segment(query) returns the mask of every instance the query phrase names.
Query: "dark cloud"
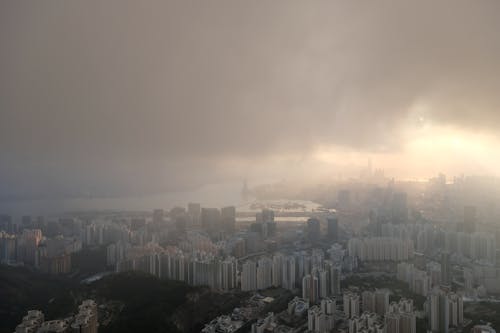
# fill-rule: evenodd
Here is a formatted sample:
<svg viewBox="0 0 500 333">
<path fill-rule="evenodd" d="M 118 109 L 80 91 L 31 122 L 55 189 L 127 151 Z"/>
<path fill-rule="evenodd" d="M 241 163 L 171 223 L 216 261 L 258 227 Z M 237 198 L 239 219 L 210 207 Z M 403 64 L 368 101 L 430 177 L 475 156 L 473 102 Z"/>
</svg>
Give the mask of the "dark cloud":
<svg viewBox="0 0 500 333">
<path fill-rule="evenodd" d="M 359 3 L 327 1 L 323 2 L 155 1 L 74 1 L 5 1 L 0 4 L 0 180 L 4 185 L 3 193 L 116 193 L 157 191 L 219 180 L 225 176 L 241 177 L 237 170 L 223 170 L 223 160 L 237 158 L 250 161 L 284 153 L 301 154 L 319 145 L 337 145 L 360 151 L 398 151 L 402 143 L 401 135 L 413 105 L 422 101 L 432 106 L 426 117 L 438 123 L 495 132 L 499 120 L 500 54 L 500 4 L 495 1 L 436 1 Z"/>
</svg>

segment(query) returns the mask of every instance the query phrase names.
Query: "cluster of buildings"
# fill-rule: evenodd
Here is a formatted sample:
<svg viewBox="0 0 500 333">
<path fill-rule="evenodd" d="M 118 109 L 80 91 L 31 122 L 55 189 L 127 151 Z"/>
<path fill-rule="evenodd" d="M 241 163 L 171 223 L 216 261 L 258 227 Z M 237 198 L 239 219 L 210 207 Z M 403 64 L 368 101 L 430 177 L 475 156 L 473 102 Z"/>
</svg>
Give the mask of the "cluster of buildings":
<svg viewBox="0 0 500 333">
<path fill-rule="evenodd" d="M 315 305 L 309 308 L 308 313 L 308 330 L 312 332 L 318 333 L 329 332 L 335 327 L 336 303 L 335 299 L 323 298 L 319 305 Z"/>
<path fill-rule="evenodd" d="M 376 290 L 374 291 L 363 291 L 361 297 L 356 293 L 348 291 L 344 292 L 343 299 L 344 318 L 348 321 L 348 329 L 349 333 L 371 332 L 378 333 L 416 333 L 416 314 L 414 310 L 412 300 L 403 298 L 396 302 L 389 303 L 390 290 Z"/>
<path fill-rule="evenodd" d="M 416 333 L 416 314 L 413 307 L 413 301 L 410 299 L 402 299 L 398 302 L 392 302 L 389 306 L 385 315 L 385 319 L 386 333 L 396 333 L 401 332 Z"/>
<path fill-rule="evenodd" d="M 29 310 L 26 316 L 24 316 L 21 323 L 16 326 L 14 333 L 98 333 L 98 313 L 96 301 L 88 299 L 90 300 L 84 300 L 78 308 L 77 314 L 68 318 L 45 321 L 45 317 L 42 311 L 36 310 Z"/>
<path fill-rule="evenodd" d="M 391 237 L 366 237 L 364 238 L 351 238 L 348 242 L 348 252 L 350 256 L 357 257 L 362 261 L 403 261 L 411 259 L 414 254 L 413 241 Z"/>
<path fill-rule="evenodd" d="M 159 209 L 149 213 L 140 213 L 122 216 L 118 214 L 101 219 L 61 219 L 56 223 L 24 218 L 20 228 L 4 217 L 0 218 L 0 258 L 3 263 L 23 263 L 49 273 L 68 273 L 71 268 L 71 255 L 85 247 L 106 247 L 106 264 L 117 272 L 140 270 L 164 279 L 183 281 L 193 286 L 206 286 L 219 292 L 254 292 L 245 305 L 214 319 L 205 325 L 202 333 L 232 333 L 243 329 L 255 333 L 287 333 L 301 330 L 313 333 L 416 333 L 417 318 L 426 318 L 428 331 L 434 333 L 460 332 L 464 326 L 464 295 L 484 295 L 488 292 L 500 291 L 500 269 L 497 264 L 497 248 L 496 235 L 478 230 L 475 210 L 469 207 L 464 209 L 464 222 L 453 226 L 433 224 L 417 218 L 409 224 L 407 195 L 401 191 L 376 194 L 385 198 L 382 207 L 371 215 L 367 227 L 357 229 L 347 225 L 340 238 L 337 215 L 330 212 L 313 213 L 292 227 L 277 224 L 274 210 L 264 209 L 251 217 L 247 224 L 236 225 L 236 208 L 232 206 L 220 208 L 204 208 L 191 202 L 186 208 L 176 207 L 167 213 Z M 77 315 L 69 319 L 46 322 L 39 311 L 30 311 L 18 328 L 20 332 L 95 332 L 97 328 L 97 311 L 92 301 L 84 301 Z M 369 287 L 341 289 L 341 280 L 359 274 L 371 278 L 369 267 L 389 267 L 399 281 L 404 282 L 415 296 L 421 296 L 415 304 L 426 301 L 423 309 L 417 309 L 412 298 L 395 299 L 391 290 Z M 269 288 L 281 288 L 294 297 L 283 312 L 267 312 L 263 308 L 274 300 L 258 294 Z M 339 202 L 345 215 L 352 214 L 356 206 L 349 191 L 339 191 Z M 357 272 L 358 260 L 363 266 L 364 272 Z M 484 325 L 474 327 L 473 332 L 479 332 Z"/>
<path fill-rule="evenodd" d="M 463 298 L 462 296 L 439 287 L 435 287 L 429 294 L 427 298 L 426 309 L 430 329 L 434 332 L 439 332 L 448 333 L 451 327 L 460 327 L 464 323 L 463 306 Z"/>
<path fill-rule="evenodd" d="M 385 327 L 383 322 L 381 318 L 377 314 L 368 312 L 364 312 L 360 315 L 352 318 L 348 320 L 348 333 L 386 333 Z"/>
<path fill-rule="evenodd" d="M 192 285 L 204 285 L 216 290 L 229 290 L 239 288 L 243 291 L 253 291 L 266 289 L 270 287 L 280 287 L 291 290 L 302 287 L 304 297 L 316 302 L 319 298 L 340 293 L 340 280 L 343 263 L 343 252 L 338 253 L 338 245 L 329 251 L 330 259 L 326 259 L 323 251 L 316 249 L 311 252 L 301 251 L 288 254 L 278 253 L 270 256 L 265 254 L 256 260 L 251 259 L 239 260 L 234 257 L 221 254 L 216 251 L 212 252 L 196 251 L 186 252 L 176 247 L 169 247 L 165 248 L 153 243 L 140 247 L 125 246 L 120 243 L 108 245 L 108 262 L 114 262 L 116 271 L 140 270 L 157 276 L 161 278 L 183 281 Z"/>
<path fill-rule="evenodd" d="M 208 286 L 212 289 L 226 291 L 239 288 L 244 291 L 254 291 L 274 287 L 282 287 L 290 290 L 301 288 L 303 279 L 318 279 L 319 286 L 309 297 L 317 298 L 332 293 L 338 293 L 340 289 L 340 273 L 342 266 L 351 271 L 356 261 L 346 256 L 343 247 L 339 244 L 334 244 L 327 252 L 331 259 L 325 260 L 325 252 L 317 249 L 311 253 L 307 251 L 286 251 L 282 253 L 276 251 L 276 243 L 273 239 L 276 235 L 276 224 L 273 210 L 264 209 L 256 214 L 255 222 L 249 225 L 248 230 L 234 232 L 234 228 L 225 228 L 229 224 L 234 224 L 235 211 L 232 206 L 220 209 L 210 208 L 202 208 L 194 204 L 188 204 L 188 210 L 178 207 L 170 212 L 170 218 L 175 220 L 174 232 L 179 231 L 178 221 L 191 224 L 199 222 L 199 228 L 180 228 L 182 234 L 171 243 L 176 245 L 164 245 L 169 243 L 156 228 L 150 233 L 151 226 L 165 220 L 162 210 L 153 211 L 153 220 L 148 223 L 134 218 L 128 226 L 129 230 L 128 240 L 120 239 L 107 245 L 107 264 L 117 272 L 132 270 L 140 270 L 162 278 L 183 281 L 192 285 Z M 336 239 L 338 232 L 338 221 L 331 213 L 327 219 L 327 237 Z M 306 229 L 310 227 L 311 221 L 319 221 L 315 218 L 306 222 Z M 211 229 L 223 230 L 223 233 L 214 234 Z M 142 231 L 142 237 L 132 237 Z"/>
<path fill-rule="evenodd" d="M 0 231 L 0 261 L 5 264 L 16 265 L 24 265 L 34 267 L 45 273 L 54 274 L 65 274 L 71 272 L 71 254 L 80 251 L 82 248 L 81 240 L 70 237 L 65 237 L 61 235 L 51 238 L 44 237 L 41 229 L 23 229 L 20 234 L 10 234 L 4 231 Z"/>
<path fill-rule="evenodd" d="M 272 322 L 274 322 L 272 313 L 271 315 L 259 321 L 259 315 L 266 306 L 275 300 L 271 297 L 266 297 L 257 293 L 253 295 L 247 300 L 244 303 L 241 307 L 234 308 L 231 313 L 222 315 L 215 318 L 205 325 L 201 332 L 202 333 L 232 333 L 237 331 L 246 324 L 254 322 L 256 323 L 251 326 L 252 331 L 264 332 Z"/>
<path fill-rule="evenodd" d="M 497 238 L 495 234 L 482 231 L 475 231 L 467 232 L 463 230 L 457 230 L 456 225 L 442 226 L 438 226 L 431 224 L 397 224 L 385 223 L 380 225 L 380 233 L 382 237 L 394 237 L 399 239 L 411 241 L 415 246 L 415 252 L 428 255 L 432 255 L 439 251 L 444 251 L 453 254 L 456 261 L 462 263 L 466 263 L 469 261 L 474 261 L 484 265 L 496 265 L 496 258 Z M 475 227 L 469 227 L 465 230 L 475 230 Z M 464 224 L 470 226 L 470 221 Z"/>
<path fill-rule="evenodd" d="M 156 276 L 163 279 L 168 279 L 186 282 L 191 285 L 208 286 L 212 289 L 226 291 L 237 288 L 237 261 L 234 257 L 218 255 L 218 254 L 210 251 L 206 252 L 197 250 L 186 252 L 175 246 L 169 246 L 165 248 L 155 243 L 149 243 L 144 246 L 137 246 L 125 245 L 121 243 L 110 244 L 107 249 L 108 263 L 114 265 L 116 272 L 120 272 L 134 270 L 142 271 Z"/>
<path fill-rule="evenodd" d="M 434 265 L 428 265 L 426 270 L 417 269 L 413 263 L 402 262 L 398 264 L 397 269 L 397 279 L 408 284 L 409 290 L 418 295 L 426 296 L 434 286 L 438 286 L 441 285 L 441 270 L 440 266 Z"/>
</svg>

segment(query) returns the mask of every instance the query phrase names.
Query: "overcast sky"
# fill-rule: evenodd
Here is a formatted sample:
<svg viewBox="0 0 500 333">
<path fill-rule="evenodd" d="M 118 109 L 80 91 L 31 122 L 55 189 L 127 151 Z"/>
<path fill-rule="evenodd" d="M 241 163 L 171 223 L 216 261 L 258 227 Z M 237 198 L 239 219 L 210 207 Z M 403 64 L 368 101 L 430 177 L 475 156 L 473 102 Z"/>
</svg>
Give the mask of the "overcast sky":
<svg viewBox="0 0 500 333">
<path fill-rule="evenodd" d="M 398 177 L 419 178 L 442 172 L 450 174 L 497 174 L 500 113 L 500 2 L 496 1 L 215 1 L 0 1 L 0 195 L 130 194 L 147 193 L 194 187 L 206 183 L 252 179 L 306 179 L 341 174 L 372 159 L 373 164 Z"/>
</svg>

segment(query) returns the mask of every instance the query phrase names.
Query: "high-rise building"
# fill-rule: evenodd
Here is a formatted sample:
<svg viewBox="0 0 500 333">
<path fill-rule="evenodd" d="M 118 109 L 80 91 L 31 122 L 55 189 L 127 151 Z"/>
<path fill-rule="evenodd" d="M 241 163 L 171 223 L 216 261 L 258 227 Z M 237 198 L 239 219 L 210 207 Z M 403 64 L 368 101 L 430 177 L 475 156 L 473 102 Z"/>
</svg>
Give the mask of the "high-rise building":
<svg viewBox="0 0 500 333">
<path fill-rule="evenodd" d="M 363 261 L 403 261 L 414 257 L 413 241 L 410 240 L 392 237 L 366 237 L 364 238 L 351 238 L 348 243 L 348 252 L 351 257 L 357 257 Z"/>
<path fill-rule="evenodd" d="M 195 226 L 199 226 L 200 224 L 201 209 L 201 205 L 198 203 L 188 203 L 188 214 L 190 217 L 191 221 L 191 225 Z"/>
<path fill-rule="evenodd" d="M 175 217 L 175 228 L 176 232 L 180 235 L 184 235 L 186 233 L 189 220 L 189 216 L 185 213 L 184 214 L 180 214 Z"/>
<path fill-rule="evenodd" d="M 429 329 L 433 332 L 448 333 L 449 326 L 449 305 L 448 298 L 445 292 L 438 288 L 434 288 L 428 296 L 427 301 L 427 305 L 429 325 Z"/>
<path fill-rule="evenodd" d="M 201 208 L 201 226 L 209 235 L 214 236 L 220 232 L 220 225 L 221 217 L 220 210 L 216 208 Z"/>
<path fill-rule="evenodd" d="M 258 261 L 257 272 L 257 289 L 259 290 L 266 289 L 272 286 L 273 285 L 272 276 L 273 261 L 269 258 L 262 258 Z"/>
<path fill-rule="evenodd" d="M 0 231 L 0 263 L 14 263 L 17 259 L 17 236 L 9 234 L 3 231 Z"/>
<path fill-rule="evenodd" d="M 416 316 L 414 312 L 402 312 L 404 313 L 400 313 L 400 333 L 416 333 Z"/>
<path fill-rule="evenodd" d="M 363 312 L 375 312 L 375 295 L 373 292 L 369 291 L 364 291 L 361 296 L 362 298 L 362 308 Z"/>
<path fill-rule="evenodd" d="M 385 321 L 386 333 L 400 333 L 400 318 L 399 314 L 395 313 L 387 313 L 385 316 Z"/>
<path fill-rule="evenodd" d="M 330 283 L 329 290 L 329 294 L 332 295 L 339 295 L 341 290 L 340 289 L 341 270 L 341 266 L 334 263 L 330 261 L 325 261 L 325 269 L 327 270 L 329 283 Z"/>
<path fill-rule="evenodd" d="M 327 236 L 329 241 L 334 241 L 334 242 L 338 240 L 338 219 L 336 215 L 331 215 L 327 217 Z"/>
<path fill-rule="evenodd" d="M 14 233 L 14 229 L 12 220 L 11 216 L 7 215 L 0 215 L 0 231 L 4 231 L 7 233 L 13 234 Z"/>
<path fill-rule="evenodd" d="M 295 287 L 295 280 L 296 274 L 295 272 L 296 268 L 295 261 L 295 257 L 291 256 L 286 256 L 283 261 L 282 280 L 282 287 L 286 289 L 293 290 Z"/>
<path fill-rule="evenodd" d="M 330 288 L 328 278 L 328 273 L 326 270 L 322 269 L 317 269 L 315 273 L 318 278 L 319 284 L 319 297 L 321 298 L 325 298 L 330 295 L 329 290 Z"/>
<path fill-rule="evenodd" d="M 410 333 L 416 333 L 416 315 L 413 309 L 413 301 L 408 299 L 404 299 L 400 299 L 399 303 L 393 302 L 389 305 L 387 313 L 385 315 L 387 332 Z"/>
<path fill-rule="evenodd" d="M 449 308 L 449 321 L 450 326 L 454 326 L 455 327 L 460 326 L 462 325 L 464 321 L 463 312 L 463 297 L 460 295 L 454 293 L 450 293 L 448 296 Z"/>
<path fill-rule="evenodd" d="M 384 289 L 379 289 L 374 292 L 375 298 L 375 310 L 374 312 L 381 316 L 385 315 L 389 307 L 389 291 Z"/>
<path fill-rule="evenodd" d="M 334 327 L 334 318 L 333 314 L 329 314 L 324 312 L 321 307 L 316 305 L 308 309 L 308 331 L 316 333 L 326 333 L 331 331 Z"/>
<path fill-rule="evenodd" d="M 441 284 L 445 286 L 450 286 L 451 284 L 451 275 L 450 258 L 450 254 L 447 252 L 443 252 L 441 255 Z"/>
<path fill-rule="evenodd" d="M 470 268 L 464 267 L 463 272 L 464 286 L 466 291 L 469 292 L 473 289 L 474 285 L 474 277 L 473 270 Z"/>
<path fill-rule="evenodd" d="M 272 282 L 274 287 L 280 287 L 282 283 L 283 275 L 283 264 L 284 256 L 280 254 L 276 254 L 278 255 L 273 256 L 273 263 L 272 278 Z"/>
<path fill-rule="evenodd" d="M 302 298 L 309 300 L 310 304 L 316 304 L 319 300 L 319 281 L 317 277 L 313 275 L 309 274 L 305 276 L 304 276 L 302 280 Z"/>
<path fill-rule="evenodd" d="M 221 209 L 221 213 L 222 227 L 224 231 L 229 232 L 229 233 L 234 232 L 235 228 L 236 216 L 236 208 L 233 206 L 228 206 L 230 207 L 225 207 Z"/>
<path fill-rule="evenodd" d="M 496 242 L 495 235 L 483 232 L 475 232 L 470 235 L 470 258 L 483 261 L 495 265 L 496 263 Z"/>
<path fill-rule="evenodd" d="M 359 316 L 360 312 L 360 300 L 359 295 L 348 291 L 344 293 L 343 298 L 344 313 L 347 319 L 348 318 L 353 318 Z"/>
<path fill-rule="evenodd" d="M 322 313 L 330 314 L 334 315 L 336 311 L 336 299 L 334 298 L 323 298 L 320 303 Z"/>
<path fill-rule="evenodd" d="M 28 265 L 35 265 L 37 248 L 40 243 L 42 239 L 42 231 L 39 229 L 23 229 L 22 235 L 18 238 L 17 247 L 17 260 L 23 262 Z"/>
<path fill-rule="evenodd" d="M 380 316 L 384 316 L 387 311 L 388 311 L 389 307 L 389 291 L 384 289 L 380 289 L 375 291 L 364 291 L 361 296 L 362 300 L 362 306 L 363 312 L 368 311 L 366 312 L 371 312 L 375 313 Z"/>
<path fill-rule="evenodd" d="M 264 238 L 266 238 L 274 236 L 276 232 L 276 223 L 274 219 L 275 217 L 274 211 L 269 209 L 264 209 L 260 212 L 256 213 L 256 222 L 254 228 L 258 229 Z"/>
<path fill-rule="evenodd" d="M 320 223 L 319 219 L 315 218 L 309 218 L 307 222 L 307 232 L 308 240 L 311 242 L 318 242 L 320 239 L 321 234 L 320 231 Z"/>
<path fill-rule="evenodd" d="M 236 288 L 236 279 L 237 265 L 237 261 L 233 258 L 227 258 L 227 259 L 221 262 L 221 289 L 227 291 Z"/>
<path fill-rule="evenodd" d="M 257 290 L 257 267 L 255 262 L 251 260 L 249 260 L 242 265 L 241 278 L 241 290 L 244 291 L 252 291 Z"/>
<path fill-rule="evenodd" d="M 261 211 L 262 217 L 262 222 L 267 223 L 273 223 L 275 219 L 275 214 L 273 210 L 269 209 L 262 209 L 262 213 Z"/>
</svg>

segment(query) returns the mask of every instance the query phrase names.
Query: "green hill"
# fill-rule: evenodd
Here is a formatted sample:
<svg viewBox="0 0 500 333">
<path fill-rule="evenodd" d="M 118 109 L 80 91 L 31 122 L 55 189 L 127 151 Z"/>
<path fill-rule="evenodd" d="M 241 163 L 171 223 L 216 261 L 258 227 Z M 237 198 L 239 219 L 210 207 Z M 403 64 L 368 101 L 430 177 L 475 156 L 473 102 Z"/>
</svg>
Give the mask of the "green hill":
<svg viewBox="0 0 500 333">
<path fill-rule="evenodd" d="M 147 332 L 198 332 L 206 322 L 221 314 L 230 312 L 235 307 L 240 305 L 243 294 L 237 293 L 215 293 L 204 287 L 192 287 L 182 282 L 167 280 L 161 280 L 151 275 L 140 272 L 128 272 L 109 275 L 89 285 L 81 283 L 68 277 L 57 277 L 43 274 L 23 268 L 16 267 L 0 266 L 0 332 L 12 332 L 28 309 L 39 309 L 43 311 L 47 320 L 65 317 L 74 314 L 81 301 L 86 298 L 95 299 L 99 305 L 100 332 L 108 333 Z"/>
</svg>

